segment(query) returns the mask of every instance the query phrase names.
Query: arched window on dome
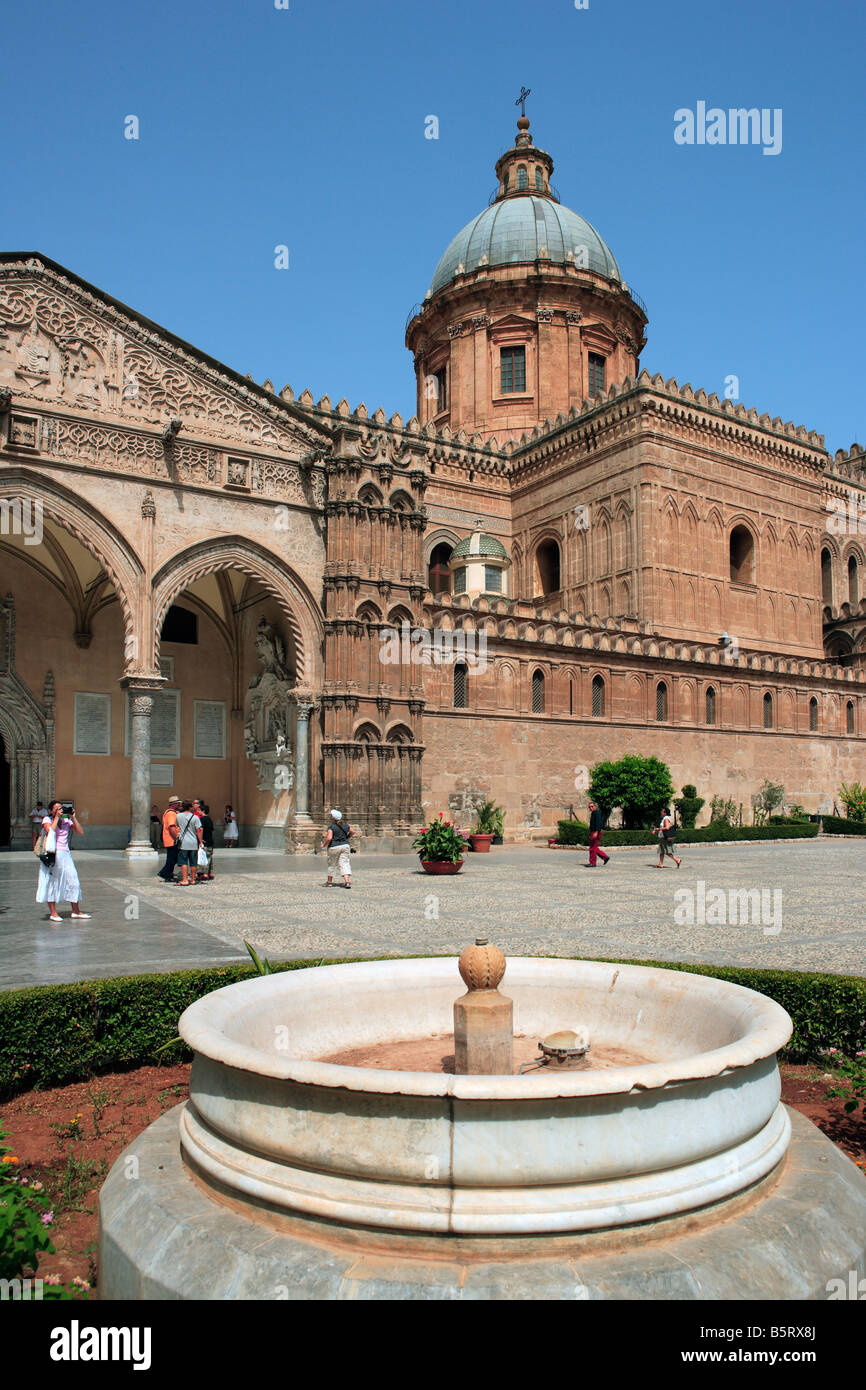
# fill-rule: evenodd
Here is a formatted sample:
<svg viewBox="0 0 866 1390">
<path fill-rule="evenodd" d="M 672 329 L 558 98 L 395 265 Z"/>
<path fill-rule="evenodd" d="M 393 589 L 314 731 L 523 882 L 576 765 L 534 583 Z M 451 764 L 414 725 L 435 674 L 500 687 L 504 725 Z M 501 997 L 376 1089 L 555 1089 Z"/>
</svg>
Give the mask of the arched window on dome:
<svg viewBox="0 0 866 1390">
<path fill-rule="evenodd" d="M 428 571 L 428 587 L 434 595 L 451 592 L 451 574 L 449 563 L 453 547 L 447 542 L 440 542 L 431 552 Z"/>
<path fill-rule="evenodd" d="M 537 190 L 543 190 L 544 185 L 543 182 L 543 174 L 540 166 L 535 166 L 535 186 Z"/>
<path fill-rule="evenodd" d="M 509 171 L 505 171 L 503 178 L 503 192 L 507 192 L 509 187 L 510 173 Z"/>
<path fill-rule="evenodd" d="M 518 166 L 517 175 L 517 190 L 525 190 L 528 186 L 528 180 L 527 169 L 525 165 L 522 164 Z"/>
</svg>

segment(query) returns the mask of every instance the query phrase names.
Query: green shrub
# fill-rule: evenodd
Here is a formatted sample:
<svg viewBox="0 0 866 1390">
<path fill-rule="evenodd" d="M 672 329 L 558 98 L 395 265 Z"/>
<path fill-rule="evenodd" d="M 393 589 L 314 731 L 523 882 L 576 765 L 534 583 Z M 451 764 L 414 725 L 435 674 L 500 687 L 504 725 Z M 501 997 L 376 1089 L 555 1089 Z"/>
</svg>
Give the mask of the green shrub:
<svg viewBox="0 0 866 1390">
<path fill-rule="evenodd" d="M 705 827 L 677 828 L 676 840 L 680 845 L 732 841 L 752 841 L 766 839 L 813 838 L 819 833 L 817 824 L 799 822 L 758 827 L 752 826 L 739 827 L 720 823 L 712 823 Z M 603 844 L 609 847 L 632 845 L 658 846 L 658 837 L 650 830 L 604 830 Z M 589 827 L 578 821 L 558 821 L 558 843 L 572 845 L 589 845 Z"/>
<path fill-rule="evenodd" d="M 590 769 L 589 797 L 597 803 L 606 821 L 613 807 L 622 808 L 624 828 L 633 829 L 657 822 L 663 807 L 670 803 L 674 790 L 668 766 L 656 758 L 630 754 L 617 761 L 601 761 Z"/>
<path fill-rule="evenodd" d="M 678 813 L 681 825 L 685 828 L 694 828 L 698 816 L 706 801 L 697 795 L 696 786 L 689 784 L 682 788 L 682 796 L 676 799 L 674 804 Z"/>
<path fill-rule="evenodd" d="M 845 808 L 847 817 L 861 822 L 866 820 L 866 787 L 857 782 L 850 785 L 843 783 L 839 794 Z"/>
<path fill-rule="evenodd" d="M 866 835 L 866 822 L 857 821 L 841 817 L 822 815 L 823 831 L 828 834 L 859 835 Z"/>
<path fill-rule="evenodd" d="M 109 1071 L 122 1071 L 150 1064 L 169 1064 L 191 1058 L 189 1050 L 180 1042 L 168 1055 L 156 1056 L 157 1049 L 176 1037 L 179 1016 L 193 1001 L 221 987 L 257 976 L 253 965 L 237 965 L 156 975 L 142 975 L 0 992 L 0 1098 L 35 1087 L 61 1086 Z M 323 962 L 294 961 L 273 965 L 274 971 L 301 968 Z"/>
<path fill-rule="evenodd" d="M 0 994 L 0 1022 L 5 1043 L 0 1058 L 0 1096 L 6 1097 L 37 1087 L 63 1086 L 107 1072 L 116 1072 L 158 1063 L 155 1050 L 176 1036 L 178 1017 L 192 1002 L 215 989 L 256 976 L 253 966 L 238 965 L 161 975 L 137 976 L 11 991 Z M 851 1058 L 866 1048 L 866 980 L 854 977 L 671 962 L 626 960 L 614 963 L 649 965 L 713 976 L 752 988 L 776 1000 L 790 1013 L 796 1028 L 786 1053 L 792 1060 L 817 1059 L 832 1046 Z M 347 961 L 293 961 L 273 966 L 276 972 Z M 170 1060 L 189 1060 L 191 1053 L 181 1044 Z"/>
</svg>

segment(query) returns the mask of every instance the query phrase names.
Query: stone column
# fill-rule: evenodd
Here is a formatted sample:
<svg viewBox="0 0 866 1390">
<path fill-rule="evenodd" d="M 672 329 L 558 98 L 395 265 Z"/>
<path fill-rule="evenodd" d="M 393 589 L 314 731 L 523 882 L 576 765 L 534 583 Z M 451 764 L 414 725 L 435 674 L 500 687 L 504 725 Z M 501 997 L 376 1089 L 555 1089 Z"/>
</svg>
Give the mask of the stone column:
<svg viewBox="0 0 866 1390">
<path fill-rule="evenodd" d="M 131 733 L 130 840 L 125 852 L 127 857 L 134 860 L 157 859 L 157 854 L 151 843 L 149 835 L 151 795 L 151 718 L 154 704 L 153 689 L 143 688 L 128 680 L 125 685 L 129 692 Z"/>
<path fill-rule="evenodd" d="M 296 806 L 295 810 L 296 820 L 310 820 L 309 811 L 309 719 L 315 707 L 313 703 L 308 701 L 297 701 L 296 793 Z"/>
</svg>

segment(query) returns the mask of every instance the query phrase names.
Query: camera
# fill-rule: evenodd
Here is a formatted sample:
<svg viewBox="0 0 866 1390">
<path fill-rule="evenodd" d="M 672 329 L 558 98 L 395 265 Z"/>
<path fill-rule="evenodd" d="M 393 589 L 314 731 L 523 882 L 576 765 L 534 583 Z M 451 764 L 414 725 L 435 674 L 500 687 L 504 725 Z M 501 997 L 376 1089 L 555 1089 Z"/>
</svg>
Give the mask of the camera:
<svg viewBox="0 0 866 1390">
<path fill-rule="evenodd" d="M 72 817 L 74 814 L 74 803 L 70 801 L 62 803 L 62 815 Z"/>
</svg>

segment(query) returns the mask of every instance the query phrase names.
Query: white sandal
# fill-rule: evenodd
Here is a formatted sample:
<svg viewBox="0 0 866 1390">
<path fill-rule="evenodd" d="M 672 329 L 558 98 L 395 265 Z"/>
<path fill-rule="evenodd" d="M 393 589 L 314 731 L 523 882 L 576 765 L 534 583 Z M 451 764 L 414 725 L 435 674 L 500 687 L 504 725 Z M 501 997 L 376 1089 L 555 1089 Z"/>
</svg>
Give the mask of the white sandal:
<svg viewBox="0 0 866 1390">
<path fill-rule="evenodd" d="M 70 914 L 71 919 L 88 920 L 91 918 L 91 914 L 81 913 L 76 913 L 74 912 Z"/>
<path fill-rule="evenodd" d="M 54 923 L 59 923 L 63 921 L 62 917 L 58 915 L 53 915 L 49 914 L 48 920 Z"/>
</svg>

